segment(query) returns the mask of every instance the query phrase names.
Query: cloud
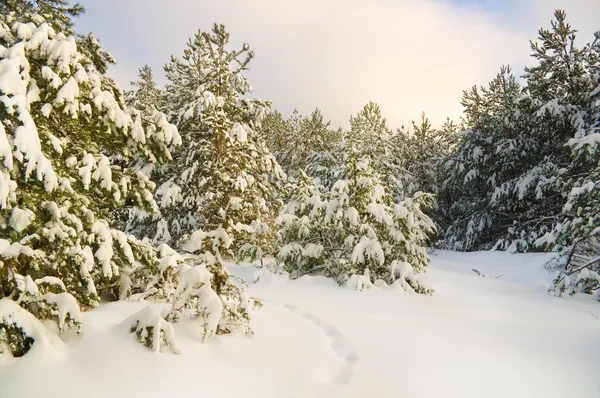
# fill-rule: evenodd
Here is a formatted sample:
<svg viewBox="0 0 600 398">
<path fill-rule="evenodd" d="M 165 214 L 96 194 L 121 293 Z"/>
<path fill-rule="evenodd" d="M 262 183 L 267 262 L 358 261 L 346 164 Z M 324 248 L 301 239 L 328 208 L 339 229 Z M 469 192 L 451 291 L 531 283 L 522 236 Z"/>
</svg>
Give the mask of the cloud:
<svg viewBox="0 0 600 398">
<path fill-rule="evenodd" d="M 296 108 L 305 115 L 317 106 L 337 126 L 346 126 L 350 114 L 357 113 L 369 99 L 379 103 L 391 126 L 407 125 L 424 110 L 435 124 L 441 124 L 447 116 L 457 118 L 461 112 L 460 100 L 463 89 L 487 83 L 505 63 L 521 68 L 528 62 L 529 39 L 535 39 L 538 27 L 548 26 L 554 9 L 562 6 L 559 0 L 510 1 L 491 7 L 486 1 L 462 0 L 453 2 L 441 0 L 307 0 L 299 1 L 237 0 L 211 1 L 105 0 L 101 2 L 89 0 L 83 2 L 89 13 L 78 22 L 79 29 L 94 31 L 119 62 L 110 72 L 123 85 L 134 79 L 140 66 L 148 62 L 159 76 L 171 54 L 180 56 L 187 41 L 198 28 L 209 29 L 213 22 L 225 23 L 236 46 L 248 41 L 256 54 L 249 75 L 256 96 L 273 100 L 275 107 L 287 114 Z M 571 0 L 566 7 L 573 25 L 581 28 L 585 41 L 590 39 L 600 7 L 595 1 Z"/>
</svg>

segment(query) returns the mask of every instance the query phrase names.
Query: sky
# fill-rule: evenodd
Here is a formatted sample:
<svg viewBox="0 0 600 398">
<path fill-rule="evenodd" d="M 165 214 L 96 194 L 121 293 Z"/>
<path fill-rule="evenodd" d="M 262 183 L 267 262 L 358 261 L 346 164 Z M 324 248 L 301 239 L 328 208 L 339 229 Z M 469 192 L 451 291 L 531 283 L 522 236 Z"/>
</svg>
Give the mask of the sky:
<svg viewBox="0 0 600 398">
<path fill-rule="evenodd" d="M 305 116 L 318 106 L 334 126 L 347 127 L 350 114 L 356 114 L 369 100 L 378 103 L 391 128 L 407 126 L 424 111 L 434 126 L 440 126 L 447 117 L 458 119 L 463 111 L 460 102 L 462 91 L 476 85 L 486 85 L 504 64 L 511 65 L 518 76 L 525 66 L 531 63 L 529 41 L 536 39 L 539 27 L 549 27 L 555 8 L 566 9 L 569 23 L 579 30 L 578 39 L 580 46 L 592 40 L 594 31 L 600 30 L 600 0 L 256 0 L 78 0 L 88 11 L 76 21 L 79 32 L 95 32 L 104 47 L 118 60 L 108 73 L 125 88 L 136 78 L 138 69 L 145 64 L 151 65 L 160 86 L 164 84 L 163 66 L 172 55 L 180 57 L 188 40 L 198 29 L 209 30 L 215 22 L 225 24 L 231 35 L 232 46 L 238 47 L 247 42 L 256 54 L 247 75 L 254 88 L 252 96 L 271 100 L 274 107 L 286 115 L 295 109 Z"/>
</svg>

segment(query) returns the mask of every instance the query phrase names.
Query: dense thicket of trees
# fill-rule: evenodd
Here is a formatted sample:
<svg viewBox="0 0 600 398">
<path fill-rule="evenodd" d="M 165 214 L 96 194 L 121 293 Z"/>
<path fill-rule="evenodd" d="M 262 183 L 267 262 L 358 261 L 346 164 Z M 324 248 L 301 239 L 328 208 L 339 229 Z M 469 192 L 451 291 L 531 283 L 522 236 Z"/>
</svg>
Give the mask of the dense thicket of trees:
<svg viewBox="0 0 600 398">
<path fill-rule="evenodd" d="M 581 47 L 575 41 L 576 30 L 568 24 L 564 11 L 557 11 L 549 29 L 541 29 L 537 41 L 531 43 L 532 61 L 520 80 L 505 65 L 487 87 L 474 87 L 463 94 L 464 115 L 459 125 L 449 120 L 439 129 L 433 129 L 424 113 L 409 131 L 391 131 L 376 104 L 370 103 L 356 116 L 351 118 L 349 131 L 342 132 L 336 145 L 323 150 L 312 150 L 304 165 L 281 158 L 287 169 L 293 175 L 302 170 L 327 192 L 342 177 L 351 153 L 358 146 L 373 155 L 370 165 L 396 201 L 420 191 L 436 194 L 433 209 L 428 212 L 438 227 L 439 235 L 428 243 L 448 249 L 465 251 L 494 249 L 515 252 L 557 250 L 565 253 L 556 281 L 558 292 L 596 291 L 600 285 L 597 235 L 600 231 L 597 194 L 598 186 L 598 101 L 599 38 L 596 33 L 592 42 Z M 296 115 L 285 121 L 279 113 L 277 119 L 281 125 L 293 125 Z M 278 133 L 276 142 L 288 141 Z"/>
<path fill-rule="evenodd" d="M 598 132 L 600 121 L 598 111 L 600 34 L 596 33 L 591 43 L 578 48 L 575 38 L 576 31 L 566 21 L 566 13 L 557 11 L 549 29 L 541 29 L 537 41 L 531 43 L 533 66 L 525 68 L 523 83 L 519 83 L 508 67 L 504 67 L 488 87 L 466 91 L 463 96 L 466 130 L 462 133 L 457 146 L 449 158 L 450 172 L 446 187 L 452 202 L 451 215 L 442 246 L 457 250 L 497 249 L 515 252 L 558 249 L 566 251 L 569 264 L 557 278 L 558 291 L 592 291 L 599 288 L 597 244 L 593 244 L 599 231 L 597 202 Z M 569 263 L 584 254 L 579 266 Z M 586 254 L 578 251 L 585 247 Z"/>
</svg>

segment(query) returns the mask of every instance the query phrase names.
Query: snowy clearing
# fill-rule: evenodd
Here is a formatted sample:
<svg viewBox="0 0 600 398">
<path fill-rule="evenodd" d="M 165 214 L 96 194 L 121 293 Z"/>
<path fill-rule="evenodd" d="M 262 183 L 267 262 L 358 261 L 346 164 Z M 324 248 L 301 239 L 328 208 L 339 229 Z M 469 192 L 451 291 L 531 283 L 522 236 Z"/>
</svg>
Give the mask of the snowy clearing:
<svg viewBox="0 0 600 398">
<path fill-rule="evenodd" d="M 427 279 L 435 290 L 434 296 L 410 294 L 394 289 L 360 292 L 340 288 L 328 279 L 308 277 L 295 281 L 263 272 L 258 282 L 250 286 L 249 293 L 262 299 L 264 307 L 253 314 L 254 336 L 213 336 L 202 345 L 200 326 L 191 322 L 181 322 L 174 325 L 181 355 L 157 354 L 137 343 L 122 322 L 148 304 L 125 302 L 107 304 L 84 315 L 85 334 L 52 352 L 32 349 L 30 355 L 0 365 L 0 385 L 2 398 L 55 397 L 159 397 L 172 396 L 267 397 L 546 397 L 597 398 L 600 394 L 600 304 L 585 296 L 558 298 L 547 295 L 545 286 L 551 278 L 543 266 L 550 257 L 546 254 L 509 254 L 501 252 L 462 253 L 438 251 L 433 253 Z M 231 265 L 229 269 L 252 282 L 257 274 L 254 268 Z M 477 276 L 471 268 L 482 270 L 488 277 Z"/>
</svg>

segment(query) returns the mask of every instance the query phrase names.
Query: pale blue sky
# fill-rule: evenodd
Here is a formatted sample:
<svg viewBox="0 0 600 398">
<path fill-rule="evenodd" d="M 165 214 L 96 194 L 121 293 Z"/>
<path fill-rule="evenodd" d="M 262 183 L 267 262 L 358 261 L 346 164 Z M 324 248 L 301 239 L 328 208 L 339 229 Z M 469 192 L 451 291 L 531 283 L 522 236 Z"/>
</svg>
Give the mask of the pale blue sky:
<svg viewBox="0 0 600 398">
<path fill-rule="evenodd" d="M 448 116 L 457 118 L 461 111 L 460 102 L 461 92 L 474 84 L 486 84 L 496 73 L 502 64 L 509 64 L 519 71 L 528 61 L 529 39 L 534 39 L 540 26 L 548 26 L 555 8 L 566 9 L 572 24 L 581 31 L 581 43 L 590 41 L 593 31 L 600 29 L 600 0 L 532 0 L 528 1 L 458 0 L 225 0 L 219 1 L 193 0 L 78 0 L 87 8 L 87 13 L 76 23 L 80 31 L 93 31 L 119 62 L 109 72 L 123 87 L 136 77 L 138 68 L 146 63 L 153 67 L 159 83 L 164 83 L 162 67 L 172 54 L 179 56 L 188 40 L 198 28 L 209 29 L 214 21 L 226 24 L 236 45 L 247 41 L 257 54 L 249 73 L 255 96 L 272 100 L 275 107 L 287 114 L 295 107 L 305 114 L 318 106 L 335 125 L 345 126 L 350 114 L 356 113 L 369 99 L 378 102 L 392 127 L 407 124 L 424 110 L 437 125 Z"/>
</svg>

